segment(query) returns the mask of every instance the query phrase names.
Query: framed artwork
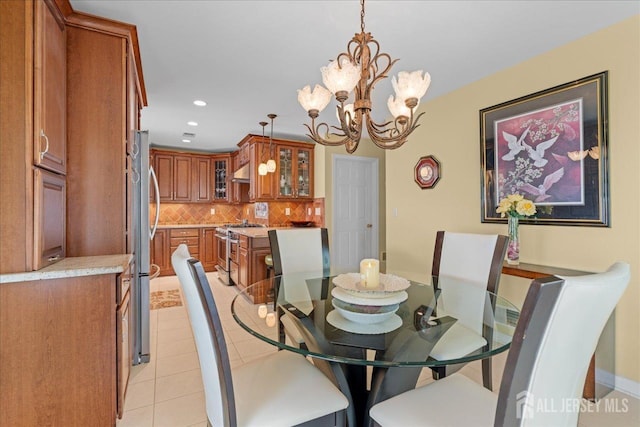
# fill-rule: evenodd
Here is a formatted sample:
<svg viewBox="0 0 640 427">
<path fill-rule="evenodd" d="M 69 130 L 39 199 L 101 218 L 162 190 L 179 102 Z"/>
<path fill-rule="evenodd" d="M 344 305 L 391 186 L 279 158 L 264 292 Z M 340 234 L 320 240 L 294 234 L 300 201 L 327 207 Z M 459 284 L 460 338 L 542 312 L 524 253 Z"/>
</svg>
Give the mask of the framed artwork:
<svg viewBox="0 0 640 427">
<path fill-rule="evenodd" d="M 439 180 L 441 174 L 439 161 L 434 156 L 426 156 L 420 158 L 414 169 L 414 179 L 420 188 L 425 189 L 434 187 Z"/>
<path fill-rule="evenodd" d="M 481 181 L 481 200 L 482 222 L 507 222 L 495 211 L 501 199 L 510 194 L 518 193 L 536 203 L 537 211 L 535 217 L 520 219 L 520 223 L 537 224 L 597 226 L 609 227 L 608 157 L 607 148 L 607 89 L 608 71 L 600 73 L 484 109 L 480 111 Z"/>
</svg>

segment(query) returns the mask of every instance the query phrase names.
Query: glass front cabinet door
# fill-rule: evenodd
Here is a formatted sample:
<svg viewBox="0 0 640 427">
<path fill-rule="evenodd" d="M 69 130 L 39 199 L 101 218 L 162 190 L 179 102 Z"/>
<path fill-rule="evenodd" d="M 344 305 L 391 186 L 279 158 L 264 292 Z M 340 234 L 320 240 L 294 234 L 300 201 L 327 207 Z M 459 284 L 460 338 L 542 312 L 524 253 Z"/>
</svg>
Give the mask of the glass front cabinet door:
<svg viewBox="0 0 640 427">
<path fill-rule="evenodd" d="M 278 182 L 277 186 L 278 190 L 276 197 L 280 199 L 287 198 L 309 199 L 313 197 L 313 148 L 302 148 L 290 146 L 278 146 L 277 156 L 278 162 L 278 167 L 276 171 Z"/>
<path fill-rule="evenodd" d="M 213 162 L 213 180 L 214 186 L 213 202 L 224 202 L 228 201 L 227 180 L 230 162 L 230 157 L 214 157 Z"/>
</svg>

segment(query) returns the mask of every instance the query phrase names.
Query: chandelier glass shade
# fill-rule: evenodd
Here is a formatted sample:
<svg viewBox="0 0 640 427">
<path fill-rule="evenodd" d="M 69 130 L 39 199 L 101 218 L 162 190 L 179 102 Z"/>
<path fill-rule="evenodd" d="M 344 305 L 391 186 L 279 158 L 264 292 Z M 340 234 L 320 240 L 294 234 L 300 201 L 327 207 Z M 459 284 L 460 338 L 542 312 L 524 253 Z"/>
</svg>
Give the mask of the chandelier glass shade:
<svg viewBox="0 0 640 427">
<path fill-rule="evenodd" d="M 386 105 L 394 119 L 384 123 L 375 123 L 370 116 L 372 107 L 371 94 L 376 83 L 385 77 L 397 60 L 392 60 L 388 54 L 380 52 L 380 45 L 370 34 L 364 31 L 364 0 L 361 0 L 361 32 L 353 37 L 347 46 L 347 51 L 339 54 L 337 58 L 321 69 L 322 79 L 325 87 L 316 84 L 313 90 L 308 85 L 298 91 L 298 100 L 311 119 L 311 124 L 304 124 L 310 132 L 308 136 L 317 143 L 329 146 L 345 145 L 347 152 L 352 153 L 357 149 L 364 127 L 373 142 L 379 147 L 385 149 L 395 149 L 405 143 L 409 135 L 419 126 L 417 122 L 423 113 L 413 116 L 421 98 L 427 93 L 431 80 L 430 75 L 420 70 L 412 72 L 399 72 L 397 77 L 392 77 L 392 85 L 395 91 L 395 97 L 391 94 Z M 330 126 L 324 122 L 315 124 L 320 112 L 329 104 L 332 94 L 337 101 L 337 114 L 339 126 Z M 356 98 L 353 104 L 345 104 L 352 92 Z"/>
</svg>

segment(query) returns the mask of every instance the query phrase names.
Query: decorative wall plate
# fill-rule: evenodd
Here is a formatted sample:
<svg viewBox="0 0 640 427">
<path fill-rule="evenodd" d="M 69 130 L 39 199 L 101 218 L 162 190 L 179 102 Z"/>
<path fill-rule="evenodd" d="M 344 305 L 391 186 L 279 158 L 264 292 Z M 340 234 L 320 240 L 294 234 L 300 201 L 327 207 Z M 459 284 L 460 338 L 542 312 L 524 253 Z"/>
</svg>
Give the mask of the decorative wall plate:
<svg viewBox="0 0 640 427">
<path fill-rule="evenodd" d="M 441 173 L 440 168 L 440 163 L 435 157 L 430 155 L 430 156 L 421 157 L 415 167 L 414 172 L 414 178 L 419 187 L 423 189 L 432 188 L 439 181 Z"/>
</svg>

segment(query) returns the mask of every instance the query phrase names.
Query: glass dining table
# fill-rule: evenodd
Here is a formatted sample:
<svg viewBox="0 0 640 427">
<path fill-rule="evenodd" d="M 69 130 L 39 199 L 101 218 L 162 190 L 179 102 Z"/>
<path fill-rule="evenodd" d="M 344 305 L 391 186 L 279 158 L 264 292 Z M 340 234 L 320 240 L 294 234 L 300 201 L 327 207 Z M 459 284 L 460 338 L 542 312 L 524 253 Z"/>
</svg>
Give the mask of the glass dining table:
<svg viewBox="0 0 640 427">
<path fill-rule="evenodd" d="M 248 286 L 233 299 L 231 309 L 235 321 L 253 336 L 280 349 L 311 357 L 316 365 L 335 381 L 351 402 L 348 415 L 350 425 L 369 425 L 368 409 L 375 404 L 415 387 L 422 368 L 464 364 L 471 361 L 489 358 L 509 348 L 519 312 L 518 308 L 503 298 L 487 291 L 481 284 L 449 277 L 432 277 L 430 283 L 420 283 L 392 275 L 380 274 L 380 284 L 374 289 L 359 284 L 359 274 L 349 273 L 322 277 L 310 277 L 306 274 L 276 276 Z M 283 324 L 296 329 L 293 334 L 302 338 L 303 345 L 296 340 L 286 339 Z M 368 366 L 373 367 L 369 385 L 366 372 Z"/>
</svg>

